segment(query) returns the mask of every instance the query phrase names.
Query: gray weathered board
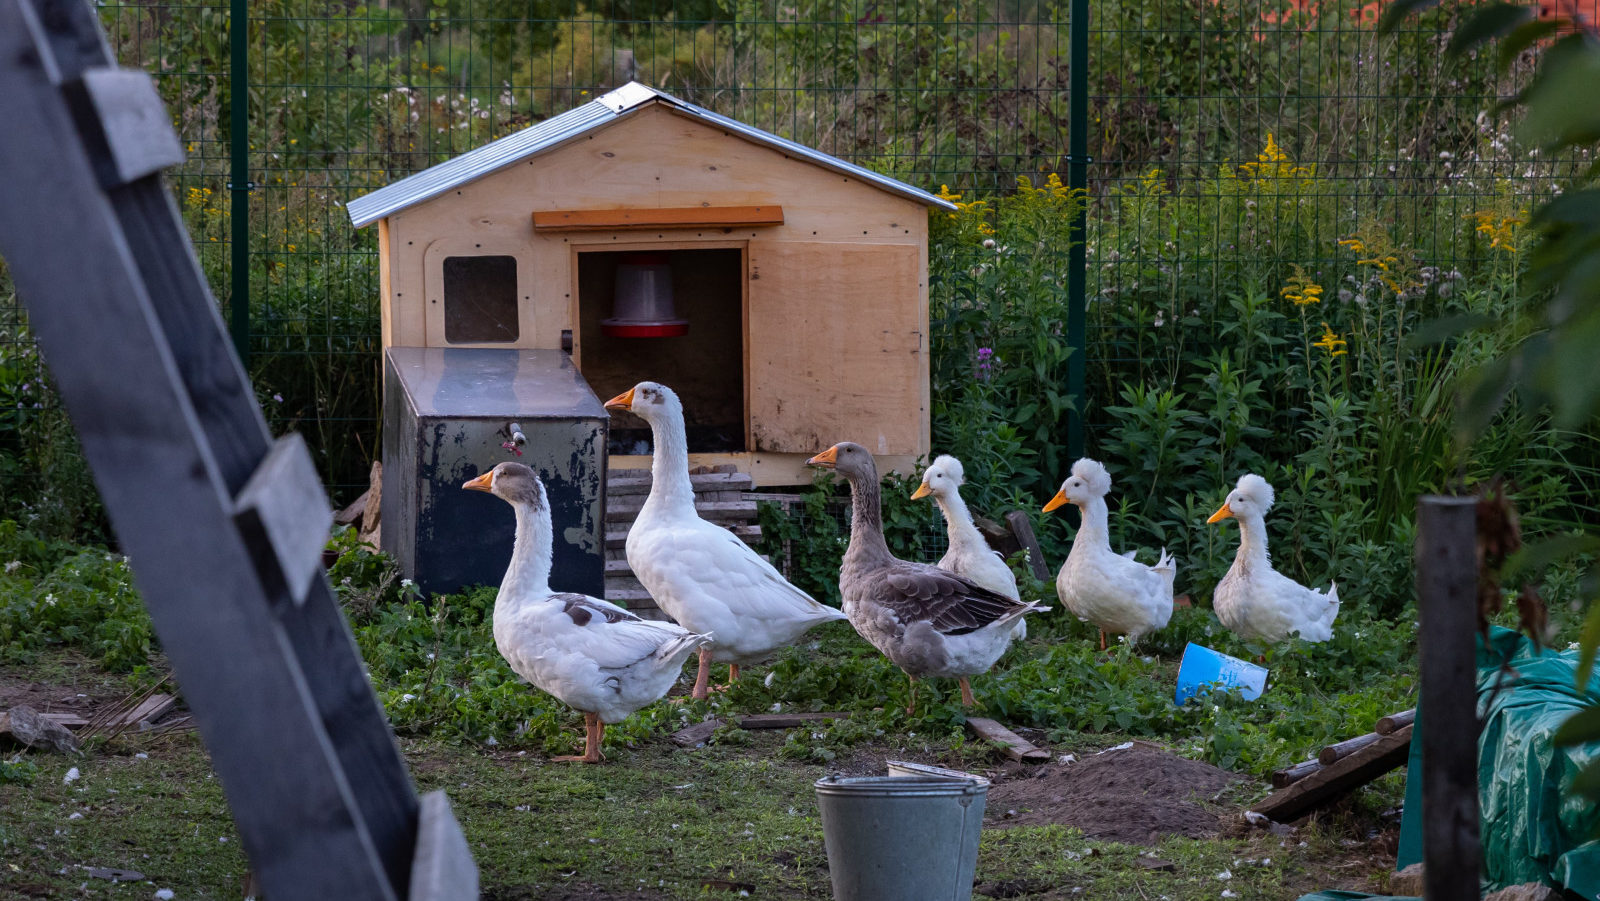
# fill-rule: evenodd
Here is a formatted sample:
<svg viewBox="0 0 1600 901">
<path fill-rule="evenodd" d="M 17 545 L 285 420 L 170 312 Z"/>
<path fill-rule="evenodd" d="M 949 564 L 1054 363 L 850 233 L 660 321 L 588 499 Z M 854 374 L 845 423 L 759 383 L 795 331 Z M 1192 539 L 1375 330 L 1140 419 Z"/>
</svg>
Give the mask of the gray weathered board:
<svg viewBox="0 0 1600 901">
<path fill-rule="evenodd" d="M 148 75 L 116 69 L 92 8 L 81 0 L 0 0 L 0 234 L 0 248 L 87 457 L 117 535 L 227 794 L 243 845 L 268 897 L 311 899 L 475 898 L 476 872 L 443 798 L 422 808 L 326 578 L 305 555 L 320 551 L 330 513 L 303 444 L 293 440 L 274 443 L 231 345 L 160 170 L 181 160 L 181 150 Z"/>
</svg>

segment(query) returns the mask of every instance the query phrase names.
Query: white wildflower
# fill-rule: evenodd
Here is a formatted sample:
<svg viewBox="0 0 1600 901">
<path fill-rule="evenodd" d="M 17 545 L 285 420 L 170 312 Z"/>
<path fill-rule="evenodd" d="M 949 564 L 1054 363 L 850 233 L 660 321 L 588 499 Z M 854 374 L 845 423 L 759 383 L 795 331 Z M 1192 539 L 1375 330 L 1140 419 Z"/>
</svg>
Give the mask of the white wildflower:
<svg viewBox="0 0 1600 901">
<path fill-rule="evenodd" d="M 19 569 L 22 565 L 20 560 L 14 560 L 5 564 L 4 569 L 6 573 L 12 573 Z"/>
</svg>

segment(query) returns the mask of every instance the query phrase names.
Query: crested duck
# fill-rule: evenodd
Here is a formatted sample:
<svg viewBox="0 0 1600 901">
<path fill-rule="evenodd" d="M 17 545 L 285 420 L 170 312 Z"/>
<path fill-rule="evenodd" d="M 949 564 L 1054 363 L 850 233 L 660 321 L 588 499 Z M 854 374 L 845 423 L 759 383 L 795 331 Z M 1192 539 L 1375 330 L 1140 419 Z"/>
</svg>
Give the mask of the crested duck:
<svg viewBox="0 0 1600 901">
<path fill-rule="evenodd" d="M 760 661 L 819 624 L 846 618 L 840 610 L 824 605 L 788 582 L 775 568 L 730 531 L 701 518 L 695 510 L 682 405 L 675 392 L 664 386 L 647 380 L 605 403 L 608 409 L 630 410 L 651 425 L 654 445 L 651 489 L 626 539 L 625 554 L 631 569 L 662 610 L 689 630 L 714 636 L 701 650 L 693 697 L 706 698 L 712 661 L 730 662 L 730 683 L 738 678 L 738 666 Z"/>
<path fill-rule="evenodd" d="M 493 608 L 493 634 L 497 649 L 518 675 L 585 715 L 585 749 L 583 755 L 557 756 L 554 760 L 599 763 L 604 727 L 661 698 L 681 674 L 683 662 L 710 638 L 669 623 L 647 621 L 612 603 L 575 593 L 552 591 L 548 583 L 552 561 L 553 530 L 548 498 L 541 480 L 528 466 L 506 461 L 464 484 L 462 488 L 490 493 L 512 505 L 517 523 L 512 557 Z"/>
<path fill-rule="evenodd" d="M 1102 463 L 1084 457 L 1076 462 L 1055 496 L 1043 509 L 1046 514 L 1070 502 L 1080 508 L 1081 522 L 1068 556 L 1056 578 L 1057 593 L 1064 605 L 1078 616 L 1095 624 L 1100 629 L 1101 649 L 1106 649 L 1106 633 L 1126 634 L 1129 647 L 1147 633 L 1164 628 L 1172 615 L 1175 564 L 1164 548 L 1155 566 L 1138 563 L 1130 553 L 1119 555 L 1110 547 L 1108 509 L 1105 497 L 1113 483 Z"/>
<path fill-rule="evenodd" d="M 924 471 L 922 483 L 912 495 L 913 500 L 932 495 L 947 523 L 948 550 L 936 565 L 941 569 L 963 577 L 986 589 L 1014 600 L 1020 599 L 1015 575 L 1000 554 L 992 550 L 976 526 L 958 489 L 965 483 L 963 463 L 950 455 L 941 455 Z"/>
<path fill-rule="evenodd" d="M 851 486 L 853 510 L 849 542 L 843 558 L 840 583 L 844 611 L 857 632 L 905 672 L 911 680 L 911 702 L 907 713 L 914 713 L 916 679 L 927 676 L 953 676 L 959 678 L 964 706 L 974 705 L 968 676 L 987 672 L 1011 644 L 1015 623 L 1028 613 L 1048 608 L 1006 597 L 932 565 L 896 559 L 887 548 L 882 530 L 880 484 L 874 458 L 864 447 L 845 441 L 809 459 L 807 464 L 833 469 L 846 478 Z"/>
<path fill-rule="evenodd" d="M 1206 521 L 1213 524 L 1231 516 L 1240 523 L 1240 544 L 1234 563 L 1215 589 L 1213 607 L 1222 624 L 1243 638 L 1277 642 L 1296 634 L 1306 641 L 1321 642 L 1331 638 L 1339 606 L 1336 584 L 1331 584 L 1326 593 L 1307 588 L 1275 571 L 1270 563 L 1264 517 L 1275 501 L 1273 487 L 1258 474 L 1242 475 L 1220 509 Z"/>
</svg>

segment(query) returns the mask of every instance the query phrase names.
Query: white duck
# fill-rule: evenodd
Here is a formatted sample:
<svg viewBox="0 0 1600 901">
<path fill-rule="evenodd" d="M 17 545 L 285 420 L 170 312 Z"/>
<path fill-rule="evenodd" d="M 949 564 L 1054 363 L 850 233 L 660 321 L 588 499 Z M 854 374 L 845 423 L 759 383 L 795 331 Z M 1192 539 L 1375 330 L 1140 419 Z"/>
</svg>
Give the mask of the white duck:
<svg viewBox="0 0 1600 901">
<path fill-rule="evenodd" d="M 576 593 L 554 592 L 549 588 L 553 534 L 548 498 L 541 480 L 527 465 L 504 461 L 486 473 L 465 483 L 462 488 L 488 492 L 512 504 L 516 519 L 516 535 L 511 561 L 498 593 L 493 612 L 493 636 L 498 650 L 517 674 L 585 715 L 585 752 L 581 755 L 554 757 L 559 761 L 600 762 L 604 725 L 620 721 L 633 712 L 661 698 L 677 679 L 688 656 L 711 638 L 668 623 L 647 621 L 611 603 Z"/>
<path fill-rule="evenodd" d="M 1339 604 L 1335 583 L 1325 593 L 1309 589 L 1276 572 L 1270 564 L 1264 518 L 1274 501 L 1273 487 L 1257 474 L 1242 475 L 1221 508 L 1206 521 L 1211 524 L 1230 517 L 1239 520 L 1241 540 L 1234 564 L 1215 588 L 1213 607 L 1222 624 L 1243 638 L 1277 642 L 1296 634 L 1306 641 L 1321 642 L 1331 638 Z"/>
<path fill-rule="evenodd" d="M 844 441 L 809 459 L 808 464 L 835 469 L 851 483 L 853 509 L 850 536 L 839 578 L 844 610 L 855 630 L 911 677 L 912 695 L 908 713 L 914 713 L 916 679 L 925 676 L 953 676 L 959 678 L 964 706 L 975 704 L 968 677 L 988 671 L 1011 644 L 1016 622 L 1029 612 L 1050 609 L 1031 602 L 1023 603 L 996 593 L 935 566 L 896 559 L 888 550 L 882 530 L 880 483 L 873 456 L 860 445 Z"/>
<path fill-rule="evenodd" d="M 939 568 L 963 577 L 986 589 L 1014 600 L 1020 599 L 1015 576 L 1003 557 L 992 549 L 977 528 L 959 490 L 964 483 L 964 467 L 960 460 L 948 455 L 941 455 L 924 471 L 922 483 L 911 497 L 917 499 L 931 495 L 940 508 L 947 524 L 948 550 L 937 564 Z M 1018 620 L 1019 629 L 1024 621 Z"/>
<path fill-rule="evenodd" d="M 840 610 L 824 605 L 790 583 L 771 565 L 729 530 L 703 520 L 695 510 L 682 406 L 674 391 L 648 380 L 605 403 L 608 409 L 630 410 L 651 425 L 654 444 L 651 489 L 625 542 L 626 556 L 631 569 L 662 610 L 687 629 L 715 636 L 701 651 L 693 697 L 707 698 L 711 661 L 730 662 L 730 682 L 737 679 L 739 665 L 757 662 L 795 641 L 814 625 L 846 618 Z"/>
<path fill-rule="evenodd" d="M 1085 457 L 1074 464 L 1070 475 L 1043 510 L 1046 514 L 1070 502 L 1079 507 L 1082 519 L 1068 556 L 1056 579 L 1057 592 L 1064 605 L 1078 616 L 1095 624 L 1101 631 L 1101 650 L 1106 648 L 1106 633 L 1125 634 L 1130 647 L 1143 636 L 1166 626 L 1172 615 L 1175 563 L 1164 548 L 1157 563 L 1151 566 L 1136 562 L 1131 551 L 1119 556 L 1110 547 L 1108 507 L 1105 498 L 1112 486 L 1112 479 L 1102 463 Z"/>
</svg>

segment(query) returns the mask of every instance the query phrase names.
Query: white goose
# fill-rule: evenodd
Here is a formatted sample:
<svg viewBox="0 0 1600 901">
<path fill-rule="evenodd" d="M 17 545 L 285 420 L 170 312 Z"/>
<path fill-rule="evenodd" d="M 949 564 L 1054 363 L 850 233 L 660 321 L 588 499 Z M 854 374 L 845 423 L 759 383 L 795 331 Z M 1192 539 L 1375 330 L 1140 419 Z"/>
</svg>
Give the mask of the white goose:
<svg viewBox="0 0 1600 901">
<path fill-rule="evenodd" d="M 1243 638 L 1279 642 L 1295 634 L 1309 642 L 1322 642 L 1331 639 L 1339 605 L 1336 584 L 1331 584 L 1326 593 L 1307 588 L 1275 571 L 1270 563 L 1264 517 L 1275 501 L 1273 487 L 1257 474 L 1242 475 L 1221 508 L 1206 521 L 1213 524 L 1231 516 L 1240 522 L 1240 544 L 1233 566 L 1215 588 L 1213 607 L 1222 624 Z"/>
<path fill-rule="evenodd" d="M 1109 545 L 1109 517 L 1105 497 L 1113 483 L 1103 464 L 1085 457 L 1077 461 L 1058 492 L 1043 509 L 1046 514 L 1069 502 L 1079 507 L 1082 515 L 1080 526 L 1056 581 L 1058 596 L 1070 611 L 1100 628 L 1101 650 L 1106 648 L 1106 633 L 1125 634 L 1130 647 L 1143 636 L 1166 626 L 1172 614 L 1175 564 L 1164 548 L 1156 565 L 1150 566 L 1134 561 L 1132 552 L 1118 556 Z"/>
<path fill-rule="evenodd" d="M 850 536 L 839 578 L 844 610 L 855 630 L 911 677 L 912 695 L 908 713 L 914 713 L 916 679 L 926 676 L 953 676 L 959 678 L 964 706 L 975 704 L 967 677 L 987 672 L 1012 643 L 1015 623 L 1028 613 L 1050 609 L 1008 598 L 934 566 L 897 559 L 888 550 L 882 530 L 880 485 L 875 462 L 865 447 L 845 441 L 807 460 L 808 464 L 835 469 L 850 482 L 853 503 Z"/>
<path fill-rule="evenodd" d="M 702 519 L 695 510 L 682 406 L 675 392 L 648 380 L 605 403 L 608 409 L 630 410 L 651 425 L 654 445 L 651 489 L 625 542 L 628 565 L 662 610 L 687 629 L 715 636 L 701 651 L 693 697 L 707 698 L 711 661 L 730 662 L 730 682 L 737 679 L 739 665 L 757 662 L 795 641 L 814 625 L 846 618 L 840 610 L 824 605 L 788 582 L 772 565 L 728 530 Z"/>
<path fill-rule="evenodd" d="M 585 750 L 582 755 L 558 756 L 554 760 L 599 763 L 604 727 L 661 698 L 681 674 L 684 660 L 711 638 L 668 623 L 646 621 L 611 603 L 576 593 L 554 592 L 549 588 L 553 534 L 549 505 L 543 483 L 527 465 L 504 461 L 491 470 L 464 484 L 463 488 L 488 492 L 510 503 L 516 515 L 516 535 L 511 561 L 498 593 L 493 612 L 493 634 L 497 648 L 515 672 L 539 688 L 585 714 Z"/>
<path fill-rule="evenodd" d="M 992 550 L 976 526 L 959 490 L 964 483 L 964 467 L 960 460 L 948 455 L 941 455 L 924 471 L 922 484 L 911 496 L 916 499 L 931 495 L 940 508 L 947 524 L 948 548 L 937 567 L 967 579 L 986 589 L 1014 600 L 1020 599 L 1015 575 L 1000 554 Z M 1025 628 L 1023 621 L 1018 620 L 1019 629 Z"/>
</svg>

